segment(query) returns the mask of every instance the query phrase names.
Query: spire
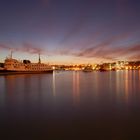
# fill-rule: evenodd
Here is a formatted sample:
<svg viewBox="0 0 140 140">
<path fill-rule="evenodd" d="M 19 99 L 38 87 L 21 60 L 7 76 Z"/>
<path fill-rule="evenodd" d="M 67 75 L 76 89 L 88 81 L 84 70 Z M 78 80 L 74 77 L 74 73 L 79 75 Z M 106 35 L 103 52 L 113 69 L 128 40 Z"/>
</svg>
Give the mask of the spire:
<svg viewBox="0 0 140 140">
<path fill-rule="evenodd" d="M 40 54 L 39 52 L 39 62 L 37 63 L 41 63 Z"/>
</svg>

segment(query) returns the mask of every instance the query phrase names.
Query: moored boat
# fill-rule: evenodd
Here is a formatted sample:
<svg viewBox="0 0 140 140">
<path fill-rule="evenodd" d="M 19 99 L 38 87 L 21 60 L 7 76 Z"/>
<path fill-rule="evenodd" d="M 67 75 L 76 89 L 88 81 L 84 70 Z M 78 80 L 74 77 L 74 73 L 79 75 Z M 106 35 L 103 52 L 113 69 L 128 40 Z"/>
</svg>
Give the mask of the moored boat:
<svg viewBox="0 0 140 140">
<path fill-rule="evenodd" d="M 83 70 L 85 72 L 92 72 L 93 70 L 92 66 L 91 65 L 87 65 Z"/>
<path fill-rule="evenodd" d="M 49 64 L 47 64 L 41 63 L 40 55 L 39 54 L 39 59 L 38 63 L 31 63 L 31 61 L 30 60 L 26 60 L 20 61 L 16 59 L 13 59 L 12 56 L 12 54 L 10 57 L 5 59 L 4 66 L 4 67 L 0 69 L 0 74 L 20 74 L 24 73 L 26 74 L 30 73 L 28 74 L 43 73 L 52 73 L 53 71 L 52 65 L 51 67 Z"/>
</svg>

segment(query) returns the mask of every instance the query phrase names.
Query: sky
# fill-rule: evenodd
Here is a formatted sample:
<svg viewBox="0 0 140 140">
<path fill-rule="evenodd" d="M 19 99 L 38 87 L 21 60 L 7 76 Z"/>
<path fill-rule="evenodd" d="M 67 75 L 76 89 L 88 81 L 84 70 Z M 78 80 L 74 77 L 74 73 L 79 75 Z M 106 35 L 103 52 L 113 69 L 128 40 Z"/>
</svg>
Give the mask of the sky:
<svg viewBox="0 0 140 140">
<path fill-rule="evenodd" d="M 5 58 L 9 55 L 11 50 L 13 51 L 13 57 L 17 59 L 29 59 L 32 61 L 38 61 L 38 54 L 41 53 L 42 62 L 46 63 L 59 64 L 72 64 L 95 63 L 112 62 L 120 60 L 127 60 L 131 61 L 140 60 L 140 0 L 1 0 L 0 3 L 0 62 L 4 61 Z"/>
</svg>

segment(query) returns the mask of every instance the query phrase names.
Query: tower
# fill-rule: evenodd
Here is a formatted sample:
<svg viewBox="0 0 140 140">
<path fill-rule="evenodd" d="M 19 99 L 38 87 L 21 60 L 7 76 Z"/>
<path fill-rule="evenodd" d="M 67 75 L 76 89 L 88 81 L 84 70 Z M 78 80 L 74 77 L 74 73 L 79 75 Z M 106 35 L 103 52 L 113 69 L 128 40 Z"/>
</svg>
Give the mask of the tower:
<svg viewBox="0 0 140 140">
<path fill-rule="evenodd" d="M 41 63 L 40 54 L 39 52 L 39 62 L 37 63 Z"/>
</svg>

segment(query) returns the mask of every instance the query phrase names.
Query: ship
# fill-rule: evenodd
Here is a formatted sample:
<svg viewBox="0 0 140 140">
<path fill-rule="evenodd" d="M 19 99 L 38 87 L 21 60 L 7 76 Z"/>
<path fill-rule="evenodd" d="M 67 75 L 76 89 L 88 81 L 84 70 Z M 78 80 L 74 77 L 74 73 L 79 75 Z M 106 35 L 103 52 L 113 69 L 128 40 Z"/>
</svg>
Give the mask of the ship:
<svg viewBox="0 0 140 140">
<path fill-rule="evenodd" d="M 24 60 L 22 61 L 12 58 L 12 52 L 10 56 L 11 57 L 7 57 L 4 62 L 3 67 L 0 68 L 0 74 L 30 74 L 45 73 L 53 73 L 53 69 L 51 65 L 42 63 L 41 62 L 40 53 L 39 55 L 39 59 L 38 63 L 31 63 L 31 61 L 29 60 Z"/>
</svg>

